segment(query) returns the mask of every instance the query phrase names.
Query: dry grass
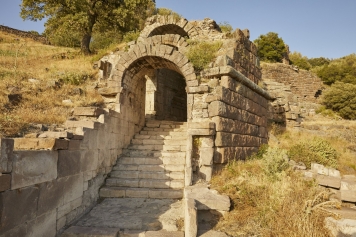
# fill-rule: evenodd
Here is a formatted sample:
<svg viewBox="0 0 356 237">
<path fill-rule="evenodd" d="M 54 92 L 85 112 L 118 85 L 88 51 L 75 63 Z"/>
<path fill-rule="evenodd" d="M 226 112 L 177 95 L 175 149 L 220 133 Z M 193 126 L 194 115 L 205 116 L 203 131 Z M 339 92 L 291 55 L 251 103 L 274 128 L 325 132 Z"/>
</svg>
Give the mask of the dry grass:
<svg viewBox="0 0 356 237">
<path fill-rule="evenodd" d="M 17 38 L 16 36 L 0 32 L 0 108 L 3 112 L 0 116 L 0 136 L 22 136 L 29 123 L 56 124 L 63 123 L 66 119 L 74 106 L 97 105 L 103 105 L 102 97 L 96 93 L 94 89 L 96 82 L 97 71 L 93 69 L 90 56 L 83 56 L 77 49 L 50 46 L 41 44 L 30 39 Z M 9 99 L 10 94 L 16 94 L 20 95 L 19 101 Z M 72 100 L 71 104 L 64 104 L 62 100 Z M 29 79 L 37 79 L 30 83 Z"/>
<path fill-rule="evenodd" d="M 232 201 L 233 205 L 232 211 L 226 214 L 216 227 L 217 230 L 223 231 L 232 236 L 303 236 L 307 237 L 314 236 L 318 236 L 323 237 L 328 236 L 328 232 L 324 227 L 323 223 L 326 216 L 333 215 L 324 211 L 323 207 L 330 206 L 336 207 L 340 204 L 327 202 L 329 194 L 328 194 L 311 181 L 307 181 L 294 171 L 288 170 L 282 172 L 278 174 L 279 179 L 272 179 L 264 171 L 264 160 L 251 160 L 244 162 L 238 162 L 229 164 L 218 176 L 215 176 L 212 182 L 212 188 L 216 189 L 221 193 L 227 194 Z"/>
</svg>

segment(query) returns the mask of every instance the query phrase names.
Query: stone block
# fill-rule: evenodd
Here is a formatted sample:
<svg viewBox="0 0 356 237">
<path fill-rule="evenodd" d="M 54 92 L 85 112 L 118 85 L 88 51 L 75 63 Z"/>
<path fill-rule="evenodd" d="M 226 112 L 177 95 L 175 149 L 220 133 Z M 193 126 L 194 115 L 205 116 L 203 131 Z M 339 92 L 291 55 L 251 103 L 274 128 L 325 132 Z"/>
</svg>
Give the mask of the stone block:
<svg viewBox="0 0 356 237">
<path fill-rule="evenodd" d="M 15 151 L 14 154 L 13 164 L 12 181 L 12 185 L 11 189 L 15 189 L 45 182 L 50 181 L 57 178 L 57 170 L 58 152 L 52 151 Z"/>
<path fill-rule="evenodd" d="M 14 141 L 13 139 L 1 138 L 0 141 L 0 173 L 7 173 L 11 172 L 12 168 L 12 155 L 14 147 Z"/>
<path fill-rule="evenodd" d="M 64 151 L 59 151 L 58 160 L 58 176 L 59 178 L 67 176 L 79 174 L 81 171 L 81 152 L 77 150 L 76 151 L 62 150 Z"/>
<path fill-rule="evenodd" d="M 10 189 L 11 187 L 11 175 L 9 174 L 2 174 L 2 176 L 0 172 L 0 192 L 2 192 Z"/>
<path fill-rule="evenodd" d="M 98 167 L 98 158 L 99 154 L 98 150 L 86 150 L 88 151 L 83 151 L 81 152 L 80 167 L 80 171 L 83 172 L 89 171 L 92 170 L 96 170 Z M 109 159 L 111 157 L 105 157 L 105 159 Z"/>
<path fill-rule="evenodd" d="M 67 132 L 66 131 L 60 132 L 54 132 L 48 131 L 46 132 L 45 132 L 39 135 L 38 138 L 56 138 L 60 139 L 61 138 L 67 138 L 69 139 L 73 137 L 73 133 Z"/>
<path fill-rule="evenodd" d="M 93 121 L 75 121 L 67 120 L 65 123 L 65 127 L 68 128 L 75 128 L 79 127 L 83 128 L 98 129 L 101 123 Z M 83 134 L 78 134 L 81 135 Z"/>
<path fill-rule="evenodd" d="M 184 221 L 185 235 L 187 237 L 195 237 L 197 236 L 198 228 L 198 218 L 197 209 L 195 205 L 195 200 L 193 199 L 184 199 L 185 215 Z"/>
<path fill-rule="evenodd" d="M 199 149 L 200 159 L 199 161 L 200 165 L 211 165 L 213 164 L 214 148 L 212 147 L 202 147 Z"/>
<path fill-rule="evenodd" d="M 341 178 L 329 176 L 323 175 L 321 175 L 320 174 L 316 176 L 317 183 L 320 185 L 334 188 L 339 189 L 341 186 Z"/>
<path fill-rule="evenodd" d="M 335 220 L 335 219 L 331 217 L 327 217 L 325 220 L 325 226 L 330 232 L 331 236 L 335 236 L 339 237 L 348 236 L 352 237 L 355 236 L 356 230 L 356 220 L 349 219 L 345 219 Z"/>
<path fill-rule="evenodd" d="M 15 139 L 14 140 L 14 150 L 58 150 L 67 149 L 68 147 L 68 142 L 67 140 L 51 138 L 17 138 Z"/>
<path fill-rule="evenodd" d="M 84 187 L 83 182 L 84 184 L 83 178 L 83 174 L 79 174 L 77 175 L 69 176 L 62 178 L 59 179 L 58 182 L 64 182 L 65 184 L 63 190 L 63 203 L 65 204 L 74 200 L 81 197 L 83 194 L 83 189 Z"/>
<path fill-rule="evenodd" d="M 188 129 L 215 129 L 215 124 L 211 122 L 207 121 L 205 122 L 189 122 L 188 125 Z"/>
<path fill-rule="evenodd" d="M 204 136 L 215 135 L 215 130 L 213 129 L 188 129 L 188 134 L 191 135 Z"/>
<path fill-rule="evenodd" d="M 79 150 L 81 145 L 81 140 L 70 140 L 68 144 L 68 150 Z"/>
<path fill-rule="evenodd" d="M 45 236 L 48 237 L 55 237 L 57 232 L 56 217 L 56 210 L 53 211 L 37 217 L 34 222 L 33 224 L 29 225 L 28 236 L 33 237 Z"/>
<path fill-rule="evenodd" d="M 178 199 L 183 198 L 183 190 L 164 189 L 163 189 L 150 189 L 148 192 L 148 197 L 151 198 L 165 198 Z"/>
<path fill-rule="evenodd" d="M 356 181 L 350 180 L 341 180 L 341 185 L 340 190 L 355 190 L 356 192 Z"/>
<path fill-rule="evenodd" d="M 0 195 L 0 236 L 6 232 L 23 223 L 31 220 L 36 217 L 38 197 L 39 193 L 39 189 L 36 187 L 30 187 L 17 190 L 1 192 Z"/>
<path fill-rule="evenodd" d="M 93 117 L 97 117 L 104 113 L 104 110 L 102 108 L 94 107 L 75 107 L 74 110 L 73 115 L 76 116 L 84 116 Z"/>
<path fill-rule="evenodd" d="M 356 203 L 356 190 L 341 190 L 341 200 L 343 201 Z"/>
<path fill-rule="evenodd" d="M 67 185 L 63 182 L 59 182 L 58 180 L 54 180 L 49 182 L 43 183 L 39 185 L 39 190 L 38 211 L 38 215 L 42 215 L 42 214 L 50 211 L 53 210 L 62 205 L 63 201 L 63 191 L 65 185 Z"/>
<path fill-rule="evenodd" d="M 205 180 L 209 182 L 211 181 L 212 176 L 213 168 L 212 166 L 204 165 L 199 168 L 199 176 Z"/>
<path fill-rule="evenodd" d="M 185 188 L 184 193 L 184 197 L 186 198 L 195 199 L 196 201 L 196 206 L 198 210 L 211 210 L 209 209 L 220 211 L 229 211 L 230 207 L 230 200 L 228 196 L 224 195 L 220 195 L 216 190 L 212 190 L 208 189 L 206 185 L 202 184 L 201 185 L 197 185 L 188 187 Z"/>
<path fill-rule="evenodd" d="M 312 163 L 311 166 L 311 170 L 317 174 L 328 176 L 329 174 L 329 169 L 320 164 L 314 163 Z"/>
<path fill-rule="evenodd" d="M 98 93 L 105 96 L 114 96 L 121 92 L 122 88 L 120 87 L 106 87 L 104 88 L 100 88 L 98 89 Z"/>
</svg>

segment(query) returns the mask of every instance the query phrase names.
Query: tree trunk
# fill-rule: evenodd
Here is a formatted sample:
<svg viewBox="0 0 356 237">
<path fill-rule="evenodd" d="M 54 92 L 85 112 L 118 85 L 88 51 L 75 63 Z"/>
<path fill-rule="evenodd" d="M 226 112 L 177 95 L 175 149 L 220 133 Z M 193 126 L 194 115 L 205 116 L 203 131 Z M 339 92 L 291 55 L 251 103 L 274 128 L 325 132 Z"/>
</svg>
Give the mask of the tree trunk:
<svg viewBox="0 0 356 237">
<path fill-rule="evenodd" d="M 87 55 L 91 53 L 90 48 L 91 34 L 87 33 L 85 33 L 82 38 L 81 44 L 81 48 L 82 54 L 83 52 L 86 56 Z"/>
</svg>

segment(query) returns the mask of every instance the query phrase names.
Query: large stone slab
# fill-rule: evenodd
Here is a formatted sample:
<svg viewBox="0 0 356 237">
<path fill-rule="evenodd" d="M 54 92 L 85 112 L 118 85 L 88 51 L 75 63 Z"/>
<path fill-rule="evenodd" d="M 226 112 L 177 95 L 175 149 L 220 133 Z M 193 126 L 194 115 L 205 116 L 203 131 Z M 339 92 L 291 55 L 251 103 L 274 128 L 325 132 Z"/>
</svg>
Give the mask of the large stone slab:
<svg viewBox="0 0 356 237">
<path fill-rule="evenodd" d="M 65 150 L 61 150 L 63 151 L 59 151 L 58 160 L 58 176 L 59 178 L 67 176 L 79 174 L 81 170 L 81 151 L 77 150 L 73 151 Z"/>
<path fill-rule="evenodd" d="M 11 187 L 11 175 L 9 174 L 2 174 L 2 176 L 0 172 L 0 192 L 2 192 L 10 189 Z"/>
<path fill-rule="evenodd" d="M 0 193 L 0 236 L 6 232 L 21 224 L 31 220 L 36 217 L 39 189 L 36 187 L 29 187 L 17 190 L 11 191 L 7 191 Z"/>
<path fill-rule="evenodd" d="M 105 112 L 104 111 L 102 108 L 94 107 L 76 107 L 75 109 L 74 107 L 74 111 L 73 115 L 76 116 L 82 116 L 97 117 Z"/>
<path fill-rule="evenodd" d="M 332 236 L 337 237 L 346 236 L 355 237 L 356 235 L 356 220 L 349 219 L 345 219 L 335 220 L 335 219 L 331 217 L 327 217 L 325 220 L 325 224 L 326 228 L 330 230 L 331 237 Z"/>
<path fill-rule="evenodd" d="M 196 205 L 198 210 L 210 210 L 225 211 L 229 211 L 230 207 L 230 201 L 229 197 L 225 195 L 221 195 L 215 190 L 208 189 L 207 185 L 201 184 L 200 185 L 196 185 L 188 187 L 185 188 L 184 193 L 184 197 L 189 199 L 195 199 L 196 201 Z"/>
<path fill-rule="evenodd" d="M 324 175 L 320 175 L 320 174 L 316 176 L 316 180 L 318 183 L 320 185 L 334 188 L 339 189 L 341 185 L 341 179 L 340 177 L 336 177 Z"/>
<path fill-rule="evenodd" d="M 55 237 L 56 235 L 56 210 L 53 211 L 48 213 L 46 213 L 38 217 L 28 225 L 28 232 L 27 236 L 32 237 L 46 236 L 47 237 Z"/>
<path fill-rule="evenodd" d="M 45 182 L 50 181 L 57 178 L 57 169 L 58 153 L 54 151 L 15 151 L 13 157 L 12 185 L 11 189 L 15 189 Z"/>
</svg>

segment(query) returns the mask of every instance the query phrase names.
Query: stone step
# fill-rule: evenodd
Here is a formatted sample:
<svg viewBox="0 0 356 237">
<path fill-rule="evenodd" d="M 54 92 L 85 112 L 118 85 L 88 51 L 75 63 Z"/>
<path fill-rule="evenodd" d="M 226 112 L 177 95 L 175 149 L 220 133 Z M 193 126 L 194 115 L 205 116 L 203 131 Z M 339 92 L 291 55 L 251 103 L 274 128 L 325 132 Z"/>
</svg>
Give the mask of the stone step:
<svg viewBox="0 0 356 237">
<path fill-rule="evenodd" d="M 171 188 L 176 189 L 180 189 L 184 188 L 184 182 L 183 180 L 179 180 L 151 179 L 132 179 L 124 178 L 126 179 L 118 178 L 110 178 L 106 179 L 106 186 L 115 187 L 121 187 L 142 188 L 150 188 L 169 189 Z"/>
<path fill-rule="evenodd" d="M 186 149 L 186 144 L 182 145 L 142 145 L 130 144 L 127 149 L 132 150 L 142 150 L 159 151 L 185 151 Z"/>
<path fill-rule="evenodd" d="M 171 180 L 184 180 L 184 172 L 167 172 L 163 170 L 159 171 L 152 172 L 148 171 L 113 171 L 110 173 L 110 177 L 115 178 L 119 178 L 126 179 L 124 178 L 133 179 L 150 179 Z"/>
<path fill-rule="evenodd" d="M 186 152 L 184 151 L 177 152 L 167 151 L 159 151 L 141 150 L 123 149 L 123 153 L 122 153 L 124 157 L 166 157 L 185 158 L 186 154 Z"/>
<path fill-rule="evenodd" d="M 183 198 L 183 190 L 181 189 L 161 189 L 139 188 L 135 188 L 115 187 L 105 186 L 100 189 L 100 197 L 103 198 L 151 198 L 168 199 L 166 198 L 173 199 L 179 199 Z"/>
<path fill-rule="evenodd" d="M 156 127 L 168 125 L 173 126 L 171 125 L 182 126 L 187 126 L 187 122 L 170 121 L 158 120 L 150 120 L 146 122 L 146 127 Z"/>
<path fill-rule="evenodd" d="M 152 172 L 157 171 L 162 171 L 162 170 L 174 172 L 183 172 L 185 167 L 184 165 L 142 165 L 122 164 L 118 164 L 113 167 L 113 171 L 148 171 Z"/>
<path fill-rule="evenodd" d="M 185 165 L 185 157 L 177 157 L 171 156 L 173 157 L 122 157 L 118 159 L 117 164 L 130 165 Z"/>
<path fill-rule="evenodd" d="M 167 135 L 174 136 L 187 136 L 187 132 L 181 132 L 169 131 L 171 132 L 167 131 L 145 131 L 141 130 L 139 134 L 144 135 L 156 135 L 154 136 L 160 135 L 169 136 Z"/>
<path fill-rule="evenodd" d="M 62 237 L 116 237 L 119 235 L 120 229 L 118 228 L 98 227 L 90 227 L 74 226 L 69 227 L 64 233 L 59 236 Z"/>
<path fill-rule="evenodd" d="M 174 139 L 169 140 L 161 139 L 160 140 L 156 139 L 142 139 L 136 138 L 131 140 L 131 144 L 136 145 L 185 145 L 187 144 L 187 140 L 185 139 L 178 140 Z"/>
<path fill-rule="evenodd" d="M 145 135 L 140 134 L 136 134 L 134 137 L 135 139 L 156 140 L 185 140 L 187 139 L 187 135 L 181 136 L 162 135 L 149 135 L 145 134 Z"/>
<path fill-rule="evenodd" d="M 159 127 L 155 128 L 151 127 L 145 127 L 141 130 L 144 131 L 148 131 L 165 132 L 186 132 L 187 130 L 187 128 L 185 127 L 177 127 L 171 128 Z M 161 126 L 163 126 L 162 124 Z"/>
</svg>

